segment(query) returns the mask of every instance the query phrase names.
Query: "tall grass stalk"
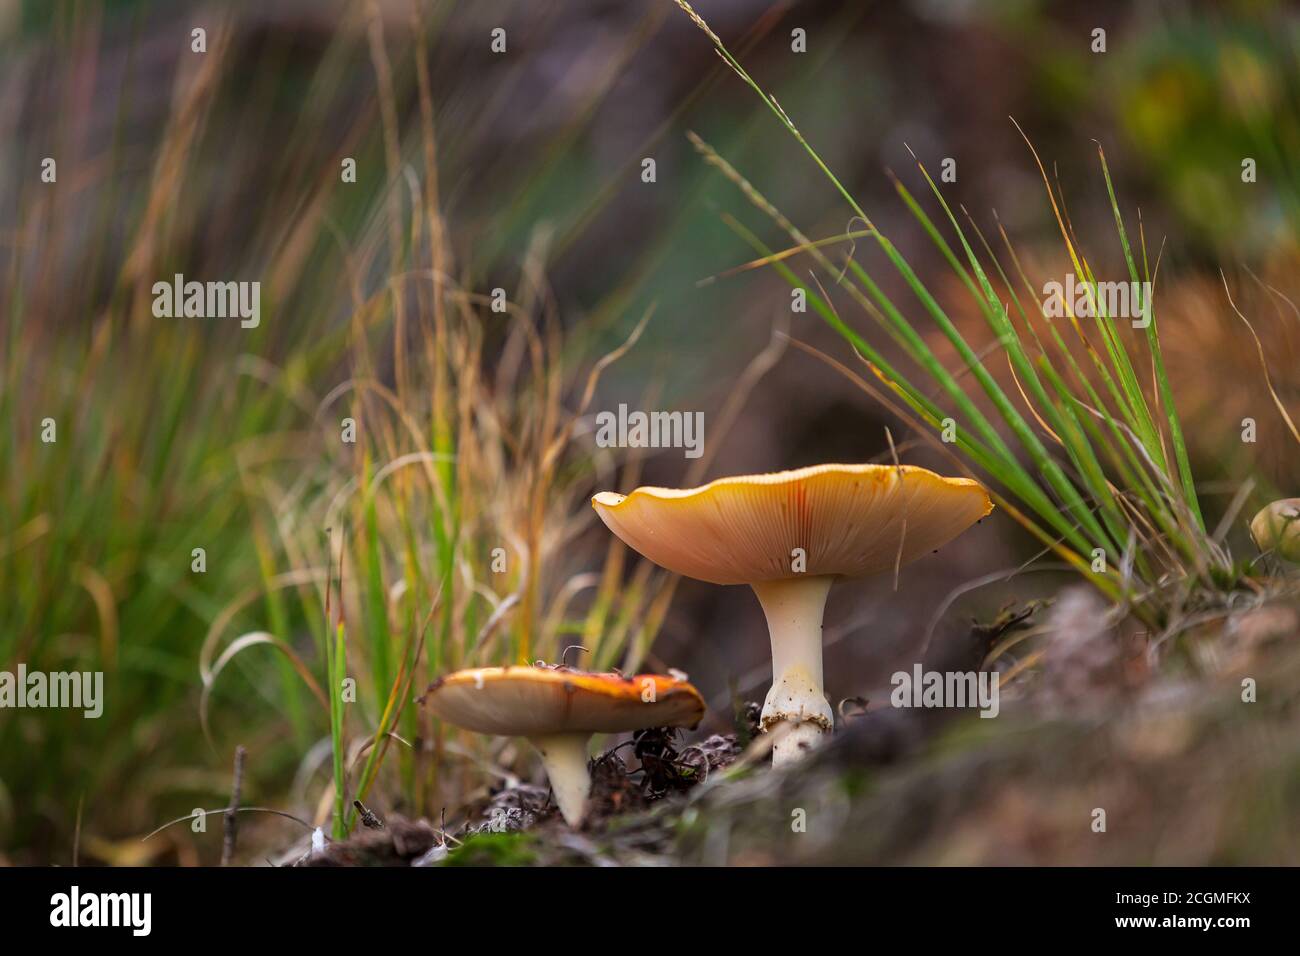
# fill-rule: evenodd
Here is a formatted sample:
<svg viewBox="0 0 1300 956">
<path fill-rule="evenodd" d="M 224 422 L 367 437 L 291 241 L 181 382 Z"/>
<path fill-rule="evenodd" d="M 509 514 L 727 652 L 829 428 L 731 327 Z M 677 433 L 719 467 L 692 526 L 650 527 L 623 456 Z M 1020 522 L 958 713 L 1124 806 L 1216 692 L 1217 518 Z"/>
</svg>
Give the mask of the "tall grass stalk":
<svg viewBox="0 0 1300 956">
<path fill-rule="evenodd" d="M 1095 290 L 1096 277 L 1039 162 L 1075 277 L 1086 286 L 1095 325 L 1088 330 L 1070 302 L 1059 302 L 1076 342 L 1066 341 L 1027 279 L 1009 239 L 998 224 L 1011 272 L 963 209 L 963 224 L 921 162 L 917 166 L 940 212 L 941 227 L 900 181 L 894 180 L 899 197 L 964 288 L 994 339 L 987 350 L 972 344 L 894 244 L 879 229 L 796 126 L 783 107 L 755 81 L 688 2 L 676 0 L 727 63 L 780 122 L 844 200 L 890 268 L 913 295 L 928 323 L 948 341 L 960 360 L 960 372 L 946 367 L 930 346 L 923 326 L 885 291 L 881 281 L 849 251 L 839 263 L 830 259 L 827 240 L 812 241 L 724 159 L 692 133 L 696 148 L 795 243 L 792 249 L 774 250 L 733 218 L 728 223 L 761 257 L 749 266 L 768 265 L 803 292 L 814 311 L 846 340 L 885 387 L 885 400 L 933 434 L 955 423 L 955 447 L 995 489 L 1000 504 L 1040 542 L 1155 629 L 1168 620 L 1170 608 L 1193 590 L 1232 589 L 1239 575 L 1228 553 L 1206 532 L 1181 426 L 1161 353 L 1154 303 L 1146 302 L 1150 322 L 1142 339 L 1127 335 Z M 938 398 L 839 315 L 820 282 L 815 289 L 787 263 L 791 251 L 804 253 L 887 334 L 901 354 L 940 390 Z M 1155 284 L 1144 241 L 1139 269 L 1104 157 L 1099 151 L 1103 177 L 1130 280 Z M 988 352 L 1004 359 L 1014 390 L 1008 391 L 986 363 Z M 1142 363 L 1151 368 L 1148 385 L 1137 371 Z M 962 383 L 967 377 L 978 386 L 978 396 Z"/>
<path fill-rule="evenodd" d="M 435 108 L 425 27 L 398 42 L 375 22 L 380 5 L 354 5 L 317 60 L 293 58 L 294 97 L 280 62 L 234 64 L 229 30 L 212 28 L 206 56 L 185 57 L 154 117 L 119 100 L 111 149 L 60 159 L 60 186 L 8 192 L 16 176 L 0 181 L 6 241 L 0 266 L 0 418 L 7 423 L 0 444 L 0 527 L 0 659 L 46 670 L 103 670 L 107 708 L 98 722 L 62 713 L 0 721 L 0 846 L 33 847 L 38 859 L 66 859 L 78 793 L 86 793 L 85 832 L 127 839 L 230 792 L 228 749 L 241 743 L 267 796 L 288 799 L 287 786 L 335 837 L 353 827 L 348 797 L 433 813 L 478 779 L 475 765 L 529 761 L 503 742 L 443 728 L 412 702 L 429 678 L 456 667 L 559 659 L 570 644 L 596 646 L 605 665 L 635 667 L 653 639 L 664 581 L 648 572 L 623 585 L 624 551 L 608 546 L 588 503 L 593 490 L 618 486 L 619 459 L 594 445 L 583 424 L 625 303 L 648 295 L 646 262 L 612 282 L 615 293 L 590 303 L 592 319 L 558 316 L 545 279 L 552 251 L 546 230 L 521 235 L 518 210 L 541 207 L 549 181 L 530 178 L 507 195 L 509 229 L 499 211 L 480 217 L 501 255 L 486 259 L 446 221 L 439 165 L 484 147 L 453 122 L 463 104 Z M 259 328 L 152 316 L 151 282 L 175 274 L 262 280 L 263 320 Z M 67 106 L 51 113 L 64 138 L 87 118 L 88 75 L 38 83 Z M 3 116 L 19 167 L 38 169 L 46 145 L 9 127 L 30 109 Z M 612 169 L 592 195 L 615 197 L 622 169 Z M 354 156 L 363 175 L 341 183 L 339 156 Z M 288 122 L 271 163 L 263 134 Z M 130 72 L 121 89 L 135 92 L 158 79 Z M 118 43 L 92 30 L 77 34 L 79 44 Z M 67 55 L 58 62 L 114 63 L 118 58 Z M 82 198 L 93 195 L 94 230 L 83 222 Z M 356 680 L 356 703 L 339 698 L 342 680 Z M 343 439 L 343 419 L 354 420 L 356 443 Z M 54 420 L 58 440 L 43 440 L 44 419 Z M 371 68 L 374 94 L 356 95 Z M 593 220 L 605 200 L 591 202 L 581 219 Z M 333 554 L 319 530 L 335 528 Z"/>
</svg>

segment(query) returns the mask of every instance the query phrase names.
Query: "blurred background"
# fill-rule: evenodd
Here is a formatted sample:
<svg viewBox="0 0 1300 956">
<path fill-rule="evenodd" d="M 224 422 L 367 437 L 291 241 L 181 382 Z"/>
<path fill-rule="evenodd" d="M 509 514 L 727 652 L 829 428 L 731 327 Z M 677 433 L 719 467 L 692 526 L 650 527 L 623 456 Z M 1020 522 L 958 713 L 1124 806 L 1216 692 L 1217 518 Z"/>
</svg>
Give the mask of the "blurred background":
<svg viewBox="0 0 1300 956">
<path fill-rule="evenodd" d="M 235 745 L 249 749 L 244 799 L 316 821 L 329 815 L 332 747 L 359 774 L 394 681 L 416 688 L 447 666 L 544 657 L 584 643 L 601 666 L 682 668 L 711 701 L 704 733 L 730 729 L 734 700 L 761 700 L 771 676 L 763 618 L 749 590 L 667 580 L 616 547 L 585 503 L 591 493 L 838 461 L 890 461 L 890 434 L 903 460 L 949 472 L 952 466 L 847 379 L 773 330 L 855 365 L 842 340 L 812 312 L 791 314 L 789 286 L 769 269 L 730 271 L 755 257 L 732 221 L 778 250 L 790 244 L 687 140 L 693 130 L 814 240 L 855 228 L 842 198 L 674 3 L 564 2 L 0 0 L 0 412 L 0 668 L 103 669 L 105 716 L 0 710 L 0 859 L 23 863 L 214 863 L 220 854 L 215 818 L 206 836 L 183 823 L 146 842 L 139 837 L 194 808 L 225 805 Z M 1245 477 L 1294 495 L 1300 464 L 1274 400 L 1300 411 L 1297 218 L 1300 214 L 1300 19 L 1294 4 L 1256 0 L 1214 3 L 702 0 L 695 5 L 960 322 L 983 344 L 978 315 L 895 193 L 890 174 L 924 191 L 913 154 L 933 173 L 955 160 L 947 195 L 994 238 L 1000 221 L 1035 281 L 1062 280 L 1070 268 L 1034 147 L 1098 276 L 1125 277 L 1096 149 L 1104 148 L 1119 204 L 1159 265 L 1156 293 L 1167 360 L 1209 511 L 1220 514 Z M 837 586 L 827 613 L 826 687 L 832 701 L 878 692 L 935 634 L 961 634 L 1008 603 L 1054 592 L 1067 578 L 1039 573 L 965 592 L 961 585 L 1028 559 L 1036 547 L 997 516 L 900 576 Z M 511 742 L 452 741 L 409 707 L 370 798 L 385 810 L 435 814 L 488 784 L 481 765 L 536 769 Z M 705 413 L 705 473 L 675 449 L 645 456 L 593 447 L 591 416 L 619 404 Z M 150 286 L 173 276 L 262 282 L 262 325 L 246 331 L 236 321 L 153 318 Z M 350 673 L 363 687 L 341 733 L 331 731 L 324 597 L 341 561 Z M 644 332 L 583 397 L 590 372 L 649 313 Z M 249 823 L 271 848 L 299 837 L 291 822 Z M 486 570 L 496 546 L 512 561 L 500 580 Z M 361 423 L 356 445 L 339 440 L 342 416 Z M 1262 341 L 1244 335 L 1224 286 Z M 1240 441 L 1245 417 L 1258 420 L 1258 442 Z M 509 313 L 491 310 L 494 288 L 507 290 Z M 57 442 L 40 440 L 44 418 L 57 420 Z M 56 159 L 57 181 L 42 181 L 43 159 Z"/>
</svg>

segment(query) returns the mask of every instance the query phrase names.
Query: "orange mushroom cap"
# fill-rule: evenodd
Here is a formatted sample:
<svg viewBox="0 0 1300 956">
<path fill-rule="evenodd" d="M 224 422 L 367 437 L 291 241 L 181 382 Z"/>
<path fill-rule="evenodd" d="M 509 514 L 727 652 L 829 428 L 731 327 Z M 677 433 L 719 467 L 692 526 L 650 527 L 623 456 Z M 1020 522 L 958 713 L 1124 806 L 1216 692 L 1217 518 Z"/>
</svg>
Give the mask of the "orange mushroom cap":
<svg viewBox="0 0 1300 956">
<path fill-rule="evenodd" d="M 668 570 L 714 584 L 748 584 L 796 577 L 826 575 L 863 576 L 892 568 L 900 557 L 906 563 L 947 543 L 993 509 L 984 487 L 970 479 L 945 477 L 915 465 L 827 464 L 776 473 L 722 478 L 701 487 L 683 490 L 641 486 L 626 496 L 604 491 L 594 496 L 591 503 L 606 525 L 629 546 Z M 801 547 L 807 562 L 801 573 L 792 570 L 792 551 Z"/>
<path fill-rule="evenodd" d="M 433 713 L 452 724 L 474 732 L 506 736 L 541 736 L 573 732 L 614 733 L 660 726 L 695 727 L 705 714 L 705 702 L 696 688 L 688 682 L 664 675 L 644 674 L 629 677 L 614 673 L 588 673 L 561 667 L 508 666 L 471 669 L 454 672 L 432 683 L 423 699 Z"/>
</svg>

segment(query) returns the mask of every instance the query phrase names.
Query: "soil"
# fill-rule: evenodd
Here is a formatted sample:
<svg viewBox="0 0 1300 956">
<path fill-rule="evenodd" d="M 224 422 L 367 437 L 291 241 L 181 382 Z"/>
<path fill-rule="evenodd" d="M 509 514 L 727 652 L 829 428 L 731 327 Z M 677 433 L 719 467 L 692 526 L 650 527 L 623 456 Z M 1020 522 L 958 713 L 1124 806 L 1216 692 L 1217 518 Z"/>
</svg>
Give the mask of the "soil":
<svg viewBox="0 0 1300 956">
<path fill-rule="evenodd" d="M 455 832 L 445 832 L 427 820 L 410 820 L 396 814 L 384 822 L 366 808 L 361 816 L 370 822 L 343 842 L 327 842 L 323 850 L 305 852 L 293 865 L 312 866 L 355 866 L 434 865 L 450 858 L 452 849 L 469 841 L 504 834 L 528 833 L 542 839 L 558 838 L 561 843 L 575 844 L 576 837 L 562 820 L 548 788 L 525 784 L 498 790 L 470 812 L 469 820 Z M 636 732 L 631 739 L 601 754 L 591 762 L 592 785 L 590 809 L 582 830 L 595 833 L 607 829 L 611 822 L 641 814 L 659 802 L 681 797 L 735 761 L 742 751 L 741 734 L 713 735 L 696 743 L 682 745 L 678 728 L 654 728 Z M 745 731 L 751 735 L 756 731 L 757 705 L 744 708 Z"/>
<path fill-rule="evenodd" d="M 837 735 L 789 773 L 773 773 L 767 764 L 765 738 L 755 736 L 756 704 L 743 709 L 736 732 L 686 744 L 674 730 L 647 730 L 593 760 L 592 814 L 578 833 L 564 826 L 546 789 L 527 785 L 499 791 L 468 813 L 468 822 L 449 834 L 425 821 L 387 820 L 383 830 L 365 830 L 303 862 L 311 865 L 822 864 L 1168 864 L 1297 863 L 1300 859 L 1300 786 L 1300 697 L 1288 688 L 1300 687 L 1300 600 L 1269 599 L 1207 618 L 1157 649 L 1127 626 L 1108 624 L 1104 606 L 1087 590 L 1064 591 L 1051 605 L 1016 606 L 925 657 L 925 670 L 973 670 L 1019 634 L 1035 633 L 1032 669 L 1012 653 L 1000 656 L 996 666 L 1013 677 L 1002 686 L 1000 720 L 982 720 L 969 710 L 894 708 L 884 702 L 844 701 Z"/>
</svg>

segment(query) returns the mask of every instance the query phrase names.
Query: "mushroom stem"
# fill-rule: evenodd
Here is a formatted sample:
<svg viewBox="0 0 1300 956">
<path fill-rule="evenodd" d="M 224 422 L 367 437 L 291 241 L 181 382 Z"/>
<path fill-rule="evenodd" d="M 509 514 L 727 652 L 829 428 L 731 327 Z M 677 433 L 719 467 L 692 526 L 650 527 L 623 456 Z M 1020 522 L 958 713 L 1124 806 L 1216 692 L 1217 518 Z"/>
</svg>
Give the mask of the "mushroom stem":
<svg viewBox="0 0 1300 956">
<path fill-rule="evenodd" d="M 760 725 L 764 732 L 772 731 L 778 724 L 788 724 L 773 745 L 773 765 L 780 766 L 796 761 L 826 733 L 833 729 L 833 714 L 823 691 L 822 626 L 825 603 L 833 578 L 829 576 L 810 576 L 757 583 L 752 586 L 763 608 L 770 631 L 774 680 L 765 700 Z"/>
<path fill-rule="evenodd" d="M 530 741 L 539 752 L 557 804 L 563 817 L 571 828 L 577 829 L 585 818 L 591 782 L 588 766 L 588 742 L 591 734 L 584 732 L 573 732 L 531 737 Z"/>
</svg>

